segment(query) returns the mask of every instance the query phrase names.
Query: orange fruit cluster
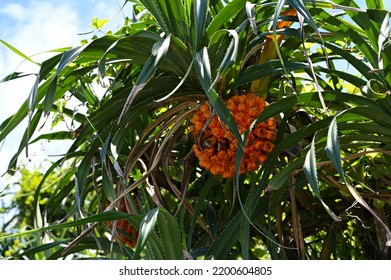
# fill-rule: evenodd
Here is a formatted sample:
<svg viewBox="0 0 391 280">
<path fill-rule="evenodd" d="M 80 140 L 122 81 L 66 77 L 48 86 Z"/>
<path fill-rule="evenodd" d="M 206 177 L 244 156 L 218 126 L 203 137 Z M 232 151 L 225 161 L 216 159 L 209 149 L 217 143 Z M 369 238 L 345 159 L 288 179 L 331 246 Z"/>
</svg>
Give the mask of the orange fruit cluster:
<svg viewBox="0 0 391 280">
<path fill-rule="evenodd" d="M 129 221 L 125 219 L 122 219 L 117 221 L 116 236 L 115 241 L 118 241 L 118 237 L 127 247 L 133 248 L 136 246 L 136 242 L 138 237 L 138 232 L 134 227 Z M 125 201 L 126 200 L 122 200 L 120 204 L 120 209 L 118 209 L 122 212 L 127 212 Z M 108 226 L 111 227 L 113 226 L 113 222 L 107 222 Z"/>
<path fill-rule="evenodd" d="M 235 163 L 236 151 L 238 142 L 232 134 L 224 124 L 220 122 L 216 115 L 211 116 L 211 109 L 208 104 L 204 104 L 192 116 L 189 129 L 195 141 L 193 149 L 199 160 L 199 165 L 210 171 L 213 175 L 220 175 L 226 178 L 232 178 L 235 173 Z M 276 124 L 274 118 L 269 119 L 256 125 L 251 131 L 247 139 L 239 172 L 241 175 L 247 171 L 254 171 L 258 169 L 260 165 L 265 162 L 269 153 L 272 152 L 275 146 L 273 142 L 276 138 Z M 264 99 L 252 93 L 234 96 L 225 102 L 235 121 L 241 134 L 248 130 L 253 121 L 259 116 L 266 106 Z"/>
</svg>

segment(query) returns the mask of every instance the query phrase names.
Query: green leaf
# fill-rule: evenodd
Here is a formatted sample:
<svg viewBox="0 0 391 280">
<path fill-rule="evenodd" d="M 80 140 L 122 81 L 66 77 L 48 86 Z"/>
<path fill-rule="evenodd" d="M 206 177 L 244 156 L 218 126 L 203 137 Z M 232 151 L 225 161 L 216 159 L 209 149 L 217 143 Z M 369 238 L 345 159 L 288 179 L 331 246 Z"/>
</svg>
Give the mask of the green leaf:
<svg viewBox="0 0 391 280">
<path fill-rule="evenodd" d="M 159 208 L 156 208 L 151 210 L 146 214 L 141 222 L 139 232 L 139 234 L 134 254 L 133 259 L 138 259 L 140 258 L 140 254 L 141 252 L 145 246 L 151 233 L 154 229 L 158 216 L 159 212 Z"/>
<path fill-rule="evenodd" d="M 47 260 L 54 260 L 63 259 L 70 255 L 75 255 L 82 254 L 89 250 L 100 250 L 106 252 L 110 252 L 121 255 L 125 259 L 131 259 L 133 255 L 133 251 L 126 247 L 120 247 L 117 242 L 113 243 L 105 237 L 100 238 L 96 237 L 86 237 L 82 240 L 76 245 L 69 249 L 65 253 L 63 247 L 59 246 L 59 249 L 47 257 Z M 87 259 L 96 260 L 96 257 L 92 256 L 86 256 L 82 259 Z"/>
<path fill-rule="evenodd" d="M 116 194 L 114 188 L 114 183 L 113 181 L 111 172 L 108 166 L 106 165 L 107 166 L 102 166 L 102 186 L 105 194 L 108 198 L 113 200 L 116 199 Z"/>
<path fill-rule="evenodd" d="M 386 127 L 391 128 L 391 124 L 389 121 L 390 116 L 388 113 L 378 109 L 365 107 L 366 106 L 360 107 L 359 106 L 349 109 L 349 113 L 354 113 L 359 115 L 364 116 L 373 121 L 382 125 Z"/>
<path fill-rule="evenodd" d="M 369 61 L 373 68 L 378 68 L 377 57 L 377 53 L 371 46 L 365 38 L 365 30 L 359 28 L 350 21 L 342 19 L 327 13 L 325 10 L 314 8 L 316 9 L 312 9 L 312 13 L 316 14 L 318 18 L 327 23 L 321 27 L 329 31 L 344 35 L 349 37 L 360 50 L 365 58 Z M 351 16 L 353 20 L 357 20 L 357 16 L 365 13 L 352 12 L 348 11 L 346 12 Z M 358 7 L 357 5 L 352 3 L 354 1 L 348 1 L 351 3 L 344 3 L 352 7 Z M 343 0 L 337 0 L 336 3 L 343 4 Z M 370 22 L 370 20 L 366 15 L 366 19 L 364 21 Z"/>
<path fill-rule="evenodd" d="M 0 137 L 1 142 L 10 132 L 14 130 L 16 126 L 20 124 L 29 113 L 29 102 L 34 101 L 34 97 L 25 101 L 18 110 L 11 118 L 6 120 L 1 126 Z M 32 91 L 30 94 L 30 96 L 36 95 L 35 101 L 38 102 L 45 96 L 45 93 L 50 82 L 51 81 L 47 81 L 40 86 L 38 92 L 32 92 L 38 89 L 34 86 L 42 79 L 43 75 L 45 75 L 51 70 L 49 70 L 53 65 L 53 63 L 57 64 L 59 58 L 60 57 L 56 56 L 42 63 L 42 67 L 41 67 L 39 75 L 37 76 L 37 80 L 33 87 Z"/>
<path fill-rule="evenodd" d="M 338 133 L 336 119 L 337 118 L 339 114 L 336 114 L 332 120 L 330 124 L 328 131 L 326 149 L 325 149 L 328 156 L 332 162 L 337 171 L 343 180 L 345 180 L 344 172 L 343 171 L 338 138 Z"/>
<path fill-rule="evenodd" d="M 346 185 L 349 191 L 358 203 L 359 203 L 367 209 L 379 222 L 383 227 L 385 231 L 386 239 L 386 243 L 381 245 L 391 247 L 391 232 L 389 228 L 384 222 L 377 214 L 367 203 L 362 197 L 358 191 L 355 188 L 345 181 L 346 183 Z"/>
<path fill-rule="evenodd" d="M 73 228 L 77 226 L 84 225 L 95 222 L 102 222 L 122 219 L 129 218 L 130 215 L 122 212 L 114 211 L 106 211 L 101 213 L 84 218 L 68 222 L 52 225 L 46 227 L 38 228 L 30 230 L 23 231 L 13 234 L 0 236 L 0 240 L 15 237 L 47 231 L 54 230 L 59 230 L 69 228 Z"/>
<path fill-rule="evenodd" d="M 241 219 L 242 217 L 241 212 L 230 218 L 228 225 L 224 229 L 217 237 L 211 245 L 207 251 L 206 256 L 212 256 L 216 259 L 223 259 L 230 251 L 233 245 L 237 242 L 240 232 Z"/>
<path fill-rule="evenodd" d="M 342 166 L 341 154 L 338 139 L 338 134 L 336 120 L 337 117 L 347 111 L 343 111 L 335 115 L 330 125 L 327 138 L 327 142 L 326 151 L 331 161 L 344 182 L 347 187 L 349 191 L 356 200 L 359 203 L 367 209 L 382 225 L 386 231 L 387 239 L 386 246 L 391 246 L 391 232 L 388 227 L 379 217 L 376 213 L 366 202 L 356 190 L 351 185 L 347 180 L 344 173 Z"/>
<path fill-rule="evenodd" d="M 182 0 L 171 0 L 169 1 L 165 1 L 167 6 L 167 16 L 170 21 L 171 34 L 172 34 L 177 37 L 188 45 L 189 43 L 189 29 L 187 20 L 185 13 L 185 8 Z"/>
<path fill-rule="evenodd" d="M 250 25 L 255 36 L 256 35 L 257 35 L 256 17 L 255 8 L 255 4 L 253 4 L 247 1 L 246 4 L 246 11 L 248 19 L 250 23 Z"/>
<path fill-rule="evenodd" d="M 152 231 L 147 243 L 146 244 L 146 259 L 155 260 L 164 260 L 164 254 L 163 256 L 164 251 L 163 250 L 163 246 L 159 237 L 155 230 L 153 231 Z"/>
<path fill-rule="evenodd" d="M 158 215 L 158 226 L 160 238 L 163 246 L 164 260 L 183 260 L 183 252 L 180 238 L 180 234 L 177 223 L 174 217 L 169 214 L 165 208 L 161 208 Z"/>
<path fill-rule="evenodd" d="M 204 49 L 196 54 L 196 60 L 195 58 L 197 73 L 202 86 L 208 97 L 210 103 L 217 114 L 217 116 L 221 119 L 241 145 L 242 139 L 236 123 L 233 118 L 231 114 L 217 93 L 212 87 L 212 83 L 208 53 L 206 48 L 202 48 Z"/>
<path fill-rule="evenodd" d="M 61 245 L 68 243 L 71 240 L 58 240 L 60 241 L 56 241 L 49 243 L 45 244 L 30 248 L 17 255 L 12 257 L 12 259 L 23 259 L 23 257 L 25 257 L 30 260 L 34 259 L 34 255 L 38 253 L 43 252 Z"/>
<path fill-rule="evenodd" d="M 0 43 L 4 44 L 4 45 L 16 54 L 24 59 L 29 61 L 37 65 L 41 65 L 40 64 L 34 61 L 29 57 L 27 56 L 17 49 L 3 40 L 1 39 L 0 38 Z"/>
<path fill-rule="evenodd" d="M 121 40 L 117 40 L 111 45 L 110 46 L 105 52 L 100 60 L 98 68 L 98 75 L 99 75 L 101 79 L 103 79 L 105 75 L 105 68 L 106 58 L 109 53 L 115 48 L 120 41 Z"/>
<path fill-rule="evenodd" d="M 322 37 L 317 25 L 314 20 L 311 14 L 304 4 L 304 1 L 302 0 L 286 0 L 286 3 L 292 6 L 300 15 L 304 17 L 304 18 L 319 36 L 323 43 Z"/>
<path fill-rule="evenodd" d="M 243 84 L 249 83 L 253 81 L 265 77 L 285 73 L 283 66 L 279 60 L 272 60 L 260 65 L 251 66 L 244 71 L 237 81 L 235 81 L 234 88 L 236 88 Z M 284 61 L 285 68 L 288 72 L 292 71 L 296 71 L 305 69 L 309 69 L 309 66 L 305 63 L 289 61 Z"/>
<path fill-rule="evenodd" d="M 170 21 L 167 14 L 166 1 L 162 1 L 144 0 L 140 0 L 140 1 L 154 17 L 159 24 L 161 29 L 167 34 L 171 34 Z"/>
<path fill-rule="evenodd" d="M 224 77 L 237 58 L 238 53 L 239 41 L 239 37 L 236 31 L 234 30 L 228 30 L 222 29 L 224 30 L 220 30 L 214 34 L 213 35 L 210 41 L 210 46 L 214 44 L 217 44 L 217 42 L 221 37 L 227 33 L 229 34 L 232 39 L 227 49 L 223 60 L 219 68 L 219 75 L 215 78 L 217 79 L 220 75 Z"/>
<path fill-rule="evenodd" d="M 32 116 L 36 105 L 37 99 L 38 89 L 40 77 L 39 74 L 38 75 L 31 91 L 28 98 L 28 104 L 29 120 L 29 124 L 30 126 Z"/>
<path fill-rule="evenodd" d="M 188 44 L 189 31 L 188 33 L 188 24 L 186 20 L 185 7 L 183 1 L 179 0 L 155 1 L 157 0 L 141 0 L 140 2 L 145 6 L 158 23 L 160 27 L 167 36 L 172 34 L 179 38 Z"/>
<path fill-rule="evenodd" d="M 290 178 L 291 174 L 301 166 L 302 162 L 299 157 L 286 166 L 276 175 L 271 179 L 269 184 L 268 185 L 268 190 L 277 190 L 284 186 L 287 181 Z"/>
<path fill-rule="evenodd" d="M 280 75 L 285 73 L 285 71 L 292 72 L 302 72 L 302 70 L 310 71 L 310 67 L 308 64 L 299 62 L 287 61 L 284 62 L 284 68 L 279 60 L 272 60 L 267 62 L 260 65 L 255 65 L 247 68 L 235 83 L 234 86 L 236 88 L 243 84 L 248 83 L 253 81 L 264 77 L 276 75 Z M 341 71 L 330 69 L 323 67 L 318 66 L 314 66 L 315 72 L 323 72 L 340 78 L 345 80 L 358 87 L 366 86 L 366 81 L 354 75 Z"/>
<path fill-rule="evenodd" d="M 316 165 L 315 144 L 315 135 L 312 141 L 310 148 L 306 155 L 304 165 L 303 167 L 304 173 L 310 185 L 316 196 L 320 201 L 327 212 L 335 221 L 341 221 L 341 218 L 334 214 L 327 204 L 322 200 L 318 186 L 317 170 Z"/>
<path fill-rule="evenodd" d="M 86 45 L 79 47 L 74 48 L 63 53 L 57 69 L 55 74 L 47 90 L 44 102 L 44 110 L 45 116 L 49 114 L 55 100 L 55 97 L 57 86 L 58 77 L 61 71 L 81 53 L 88 45 L 87 43 Z"/>
<path fill-rule="evenodd" d="M 378 41 L 378 47 L 379 51 L 378 56 L 379 66 L 382 70 L 384 64 L 383 63 L 383 57 L 382 59 L 383 54 L 387 56 L 388 58 L 391 57 L 391 54 L 384 53 L 385 49 L 385 45 L 388 39 L 389 41 L 390 39 L 390 17 L 388 13 L 386 13 L 381 26 L 380 29 Z"/>
<path fill-rule="evenodd" d="M 165 259 L 180 260 L 183 256 L 182 246 L 180 240 L 180 236 L 176 220 L 163 208 L 156 208 L 149 211 L 144 217 L 140 224 L 139 235 L 134 254 L 133 259 L 139 259 L 141 251 L 142 251 L 146 245 L 149 252 L 151 259 Z M 155 229 L 158 229 L 158 235 L 156 235 Z"/>
<path fill-rule="evenodd" d="M 101 29 L 108 21 L 108 19 L 101 19 L 99 20 L 96 16 L 93 18 L 92 25 L 95 29 Z"/>
<path fill-rule="evenodd" d="M 361 90 L 364 94 L 364 95 L 374 99 L 380 99 L 384 98 L 387 91 L 387 89 L 383 83 L 376 79 L 372 79 L 368 81 L 366 86 L 362 87 Z"/>
<path fill-rule="evenodd" d="M 194 60 L 194 56 L 190 55 L 188 51 L 188 46 L 182 41 L 176 37 L 172 35 L 171 38 L 171 42 L 168 50 L 166 55 L 166 59 L 162 60 L 161 68 L 171 72 L 176 73 L 179 77 L 183 77 L 189 70 L 187 69 L 191 68 Z M 195 71 L 192 71 L 190 77 L 192 80 L 196 80 Z"/>
<path fill-rule="evenodd" d="M 189 251 L 190 253 L 191 249 L 192 241 L 194 229 L 196 225 L 198 219 L 201 213 L 201 211 L 205 206 L 205 198 L 212 186 L 218 183 L 216 177 L 214 176 L 209 176 L 207 180 L 203 186 L 201 192 L 200 192 L 194 209 L 194 213 L 191 220 L 190 227 L 189 232 L 188 230 L 187 251 Z M 200 181 L 197 180 L 193 183 L 195 184 Z"/>
<path fill-rule="evenodd" d="M 26 73 L 18 72 L 14 72 L 10 74 L 5 77 L 1 80 L 0 79 L 0 83 L 6 82 L 16 79 L 28 76 L 35 75 L 32 73 Z"/>
<path fill-rule="evenodd" d="M 120 121 L 122 120 L 124 115 L 126 114 L 137 95 L 144 88 L 147 83 L 152 77 L 155 71 L 165 56 L 167 52 L 170 45 L 171 39 L 170 35 L 167 38 L 161 41 L 156 42 L 153 48 L 152 53 L 150 57 L 145 64 L 142 69 L 136 80 L 134 85 L 127 99 L 123 109 L 120 116 Z"/>
<path fill-rule="evenodd" d="M 107 136 L 107 140 L 104 143 L 100 151 L 100 155 L 102 166 L 102 186 L 105 193 L 107 197 L 113 200 L 116 198 L 116 194 L 114 188 L 114 184 L 110 168 L 110 166 L 107 160 L 106 160 L 108 156 L 108 149 L 110 142 L 111 138 Z"/>
<path fill-rule="evenodd" d="M 370 0 L 366 0 L 366 2 L 368 9 L 380 9 L 384 10 L 384 5 L 382 0 L 375 0 L 377 1 Z"/>
<path fill-rule="evenodd" d="M 8 172 L 12 171 L 16 166 L 18 158 L 22 151 L 26 148 L 29 141 L 34 131 L 37 127 L 40 119 L 42 115 L 42 110 L 38 110 L 34 116 L 32 118 L 30 124 L 26 129 L 21 139 L 18 150 L 17 151 L 13 156 L 9 163 L 8 168 Z M 26 149 L 26 153 L 28 152 Z"/>
<path fill-rule="evenodd" d="M 202 87 L 203 88 L 205 92 L 209 92 L 212 85 L 212 79 L 210 65 L 209 58 L 207 50 L 207 48 L 206 47 L 201 50 L 201 51 L 196 53 L 195 65 L 197 70 L 198 77 Z"/>
<path fill-rule="evenodd" d="M 206 32 L 209 38 L 216 32 L 223 28 L 224 24 L 226 24 L 230 22 L 240 11 L 242 11 L 245 6 L 246 0 L 235 0 L 237 1 L 232 1 L 227 3 L 212 20 L 210 24 L 208 26 L 206 30 Z"/>
<path fill-rule="evenodd" d="M 194 30 L 193 47 L 195 51 L 199 51 L 201 49 L 203 37 L 205 33 L 206 24 L 207 16 L 207 12 L 209 4 L 209 0 L 194 0 Z"/>
<path fill-rule="evenodd" d="M 243 260 L 248 260 L 250 259 L 249 255 L 250 247 L 250 220 L 248 219 L 248 215 L 243 215 L 242 221 L 241 224 L 240 238 L 241 244 L 241 251 Z M 242 211 L 247 213 L 247 210 L 244 208 L 242 208 Z"/>
<path fill-rule="evenodd" d="M 70 132 L 68 131 L 57 131 L 57 132 L 42 134 L 40 135 L 36 138 L 29 142 L 29 144 L 32 144 L 37 142 L 41 140 L 50 140 L 48 141 L 55 140 L 71 140 L 72 138 L 72 136 Z"/>
<path fill-rule="evenodd" d="M 318 187 L 318 183 L 316 165 L 315 145 L 314 143 L 315 139 L 315 135 L 311 143 L 310 148 L 306 155 L 304 163 L 304 168 L 303 166 L 304 173 L 312 189 L 318 198 L 320 198 L 320 193 Z"/>
<path fill-rule="evenodd" d="M 92 157 L 94 154 L 95 150 L 93 147 L 83 156 L 81 161 L 77 170 L 75 181 L 75 198 L 77 210 L 78 210 L 81 215 L 81 213 L 83 208 L 82 205 L 83 197 L 86 193 L 84 192 L 87 187 L 87 179 L 90 175 Z"/>
</svg>

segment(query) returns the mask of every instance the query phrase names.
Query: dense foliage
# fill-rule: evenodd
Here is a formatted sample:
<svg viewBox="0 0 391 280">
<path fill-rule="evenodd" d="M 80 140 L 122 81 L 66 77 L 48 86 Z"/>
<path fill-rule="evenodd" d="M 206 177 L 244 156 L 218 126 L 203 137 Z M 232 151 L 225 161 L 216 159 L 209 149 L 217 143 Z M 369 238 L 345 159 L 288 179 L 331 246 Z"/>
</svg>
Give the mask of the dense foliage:
<svg viewBox="0 0 391 280">
<path fill-rule="evenodd" d="M 52 259 L 62 258 L 167 259 L 390 259 L 391 234 L 389 228 L 391 212 L 391 45 L 389 11 L 384 10 L 382 1 L 367 1 L 367 8 L 359 8 L 353 0 L 318 1 L 292 0 L 265 1 L 175 0 L 161 1 L 142 0 L 133 2 L 134 12 L 119 30 L 58 54 L 43 62 L 30 96 L 19 110 L 0 125 L 1 141 L 26 117 L 30 120 L 20 147 L 9 165 L 9 173 L 18 169 L 18 154 L 38 141 L 72 140 L 72 144 L 64 157 L 54 163 L 27 191 L 35 190 L 31 205 L 18 204 L 20 211 L 27 207 L 32 219 L 27 227 L 5 225 L 0 237 L 2 255 L 7 258 Z M 232 138 L 235 168 L 233 179 L 214 175 L 200 166 L 193 147 L 206 139 L 190 134 L 193 114 L 207 104 L 208 112 Z M 253 166 L 241 175 L 239 170 L 254 128 L 274 118 L 277 130 L 270 151 L 256 155 L 266 157 L 260 167 Z M 268 104 L 244 131 L 238 128 L 237 114 L 230 113 L 226 100 L 249 93 L 261 96 Z M 67 130 L 38 135 L 38 122 L 48 116 L 66 123 Z M 22 77 L 24 73 L 11 73 L 2 82 Z M 203 119 L 202 132 L 208 131 L 209 118 Z M 214 143 L 212 149 L 227 151 L 227 147 Z M 95 93 L 98 86 L 106 89 L 102 96 Z M 11 251 L 12 242 L 20 242 Z"/>
</svg>

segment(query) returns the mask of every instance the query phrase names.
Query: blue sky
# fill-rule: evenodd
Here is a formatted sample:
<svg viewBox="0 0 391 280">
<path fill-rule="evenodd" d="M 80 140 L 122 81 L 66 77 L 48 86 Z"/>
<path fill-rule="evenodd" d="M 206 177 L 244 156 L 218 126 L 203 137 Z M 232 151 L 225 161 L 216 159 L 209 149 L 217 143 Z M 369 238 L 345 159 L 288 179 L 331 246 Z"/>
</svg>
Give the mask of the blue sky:
<svg viewBox="0 0 391 280">
<path fill-rule="evenodd" d="M 0 38 L 13 46 L 26 55 L 29 56 L 45 51 L 68 46 L 78 46 L 81 40 L 91 38 L 94 34 L 81 35 L 79 34 L 95 31 L 91 24 L 94 17 L 101 19 L 105 18 L 109 20 L 103 30 L 106 31 L 111 30 L 115 31 L 123 22 L 125 16 L 130 16 L 131 9 L 129 3 L 121 10 L 124 0 L 0 0 Z M 34 75 L 15 82 L 0 83 L 0 123 L 16 111 L 27 97 L 32 87 L 34 80 Z M 24 60 L 0 43 L 0 79 L 15 71 L 33 73 L 38 73 L 38 67 Z M 29 159 L 22 157 L 21 161 L 32 167 L 39 167 L 40 163 L 49 155 L 54 155 L 64 153 L 68 146 L 54 143 L 43 143 L 30 147 Z M 9 161 L 18 148 L 22 134 L 26 127 L 26 120 L 11 134 L 0 145 L 0 176 L 6 171 Z M 5 186 L 16 179 L 11 177 L 3 176 L 0 180 L 0 198 Z M 41 62 L 54 54 L 35 55 L 31 58 L 37 62 Z M 49 130 L 51 120 L 47 120 L 48 124 Z"/>
<path fill-rule="evenodd" d="M 76 46 L 83 38 L 90 38 L 93 34 L 82 36 L 78 34 L 93 31 L 91 24 L 93 17 L 100 19 L 106 18 L 110 21 L 106 25 L 104 30 L 116 30 L 122 24 L 124 16 L 130 16 L 130 7 L 129 2 L 122 12 L 119 11 L 125 0 L 1 0 L 0 11 L 0 39 L 4 40 L 28 56 L 47 50 L 68 46 Z M 29 77 L 17 82 L 12 82 L 0 85 L 0 123 L 17 110 L 22 102 L 27 98 L 35 77 Z M 14 71 L 37 73 L 38 68 L 31 63 L 26 62 L 0 43 L 0 79 Z M 21 134 L 26 127 L 24 123 L 2 143 L 0 143 L 0 175 L 4 173 L 9 160 L 19 145 Z M 60 146 L 46 143 L 30 148 L 30 159 L 37 166 L 46 156 L 65 152 L 66 145 Z M 6 178 L 0 177 L 0 194 L 7 182 Z M 35 61 L 42 62 L 49 54 L 32 57 Z M 391 1 L 384 0 L 387 9 L 391 10 Z M 364 6 L 365 0 L 357 0 L 358 4 Z"/>
</svg>

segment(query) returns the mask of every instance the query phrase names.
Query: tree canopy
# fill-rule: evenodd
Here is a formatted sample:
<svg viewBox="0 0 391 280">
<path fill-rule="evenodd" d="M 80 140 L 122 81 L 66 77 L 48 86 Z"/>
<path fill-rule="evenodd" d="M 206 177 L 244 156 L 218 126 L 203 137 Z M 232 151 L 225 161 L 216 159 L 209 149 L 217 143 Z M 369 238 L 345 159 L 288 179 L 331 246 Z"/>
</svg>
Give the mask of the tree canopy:
<svg viewBox="0 0 391 280">
<path fill-rule="evenodd" d="M 66 154 L 41 174 L 22 169 L 21 189 L 29 200 L 15 202 L 24 223 L 5 223 L 0 234 L 1 257 L 19 259 L 100 258 L 119 259 L 390 259 L 391 233 L 389 228 L 391 209 L 391 45 L 389 11 L 385 10 L 382 1 L 366 1 L 367 7 L 358 7 L 354 0 L 314 1 L 288 0 L 266 1 L 174 0 L 162 1 L 140 0 L 132 2 L 134 11 L 118 31 L 83 42 L 79 46 L 62 51 L 42 63 L 29 97 L 18 111 L 0 124 L 0 142 L 27 117 L 28 123 L 18 151 L 9 163 L 9 173 L 18 171 L 18 157 L 28 146 L 41 141 L 71 140 L 72 144 Z M 48 116 L 67 125 L 65 130 L 38 135 L 39 121 Z M 19 79 L 24 73 L 10 73 L 2 82 Z M 106 89 L 103 95 L 97 94 L 97 87 Z"/>
</svg>

